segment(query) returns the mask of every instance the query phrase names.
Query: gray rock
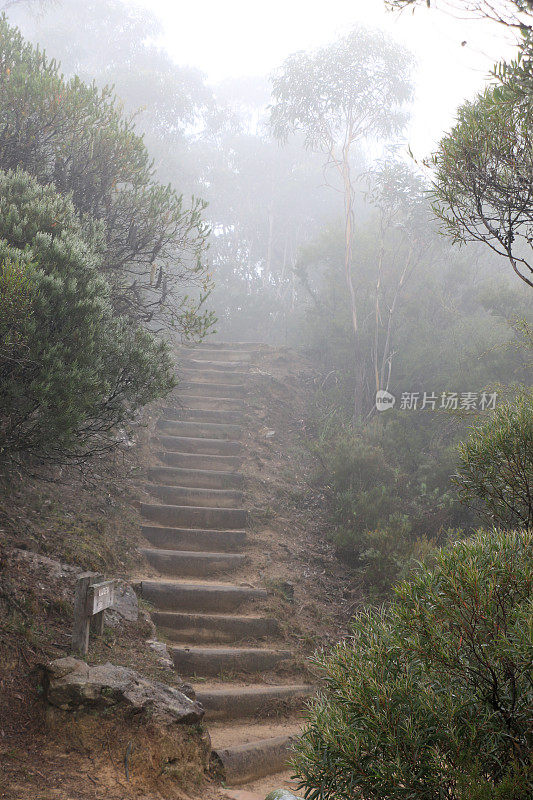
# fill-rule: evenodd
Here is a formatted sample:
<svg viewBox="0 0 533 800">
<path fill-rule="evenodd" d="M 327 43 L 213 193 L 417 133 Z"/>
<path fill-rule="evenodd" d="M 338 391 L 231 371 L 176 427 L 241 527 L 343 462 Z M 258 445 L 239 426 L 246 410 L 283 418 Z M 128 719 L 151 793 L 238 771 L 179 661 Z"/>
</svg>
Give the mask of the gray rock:
<svg viewBox="0 0 533 800">
<path fill-rule="evenodd" d="M 160 682 L 150 680 L 131 669 L 110 664 L 91 666 L 80 660 L 73 657 L 64 657 L 42 666 L 46 698 L 51 705 L 67 711 L 83 708 L 103 708 L 122 707 L 135 713 L 144 712 L 149 717 L 165 724 L 195 723 L 201 720 L 204 714 L 203 707 L 176 689 Z"/>
<path fill-rule="evenodd" d="M 285 789 L 277 789 L 269 793 L 265 798 L 265 800 L 301 800 L 301 799 L 289 791 Z"/>
<path fill-rule="evenodd" d="M 174 666 L 169 654 L 168 649 L 166 644 L 155 639 L 150 639 L 146 642 L 151 649 L 158 655 L 158 659 L 162 665 L 172 670 Z"/>
<path fill-rule="evenodd" d="M 139 613 L 137 596 L 131 585 L 123 581 L 115 580 L 114 601 L 110 610 L 106 612 L 106 623 L 111 627 L 117 627 L 122 619 L 133 622 L 137 621 Z"/>
</svg>

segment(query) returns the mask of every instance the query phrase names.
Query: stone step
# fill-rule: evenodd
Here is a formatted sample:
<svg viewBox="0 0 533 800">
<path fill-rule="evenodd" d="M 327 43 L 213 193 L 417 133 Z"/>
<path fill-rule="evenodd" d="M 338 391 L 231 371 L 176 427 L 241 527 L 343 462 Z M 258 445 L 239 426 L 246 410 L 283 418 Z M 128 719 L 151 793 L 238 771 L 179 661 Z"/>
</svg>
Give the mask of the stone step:
<svg viewBox="0 0 533 800">
<path fill-rule="evenodd" d="M 292 657 L 291 651 L 262 648 L 210 647 L 173 647 L 169 649 L 176 669 L 180 675 L 191 676 L 195 675 L 209 677 L 233 672 L 240 673 L 255 673 L 274 669 Z"/>
<path fill-rule="evenodd" d="M 246 534 L 244 530 L 223 530 L 196 529 L 150 526 L 142 526 L 141 531 L 143 535 L 154 547 L 169 550 L 184 550 L 198 552 L 205 551 L 209 552 L 234 551 L 242 550 L 246 542 Z"/>
<path fill-rule="evenodd" d="M 179 436 L 159 435 L 157 439 L 161 446 L 167 451 L 174 451 L 202 455 L 210 455 L 237 456 L 242 453 L 242 446 L 241 442 L 227 440 Z"/>
<path fill-rule="evenodd" d="M 314 691 L 314 687 L 306 684 L 270 685 L 227 686 L 220 685 L 213 687 L 202 686 L 196 690 L 196 700 L 202 704 L 206 711 L 206 720 L 235 719 L 257 715 L 264 717 L 273 716 L 286 704 L 290 705 L 290 711 L 300 710 L 304 705 L 305 701 Z"/>
<path fill-rule="evenodd" d="M 194 392 L 181 391 L 179 395 L 179 399 L 183 404 L 184 409 L 192 409 L 208 411 L 214 410 L 217 411 L 223 411 L 240 412 L 244 407 L 244 402 L 242 398 L 236 397 L 219 397 L 201 393 Z"/>
<path fill-rule="evenodd" d="M 237 371 L 225 371 L 202 368 L 202 369 L 186 367 L 182 369 L 181 374 L 183 382 L 199 382 L 211 385 L 242 386 L 246 383 L 249 376 L 249 372 Z"/>
<path fill-rule="evenodd" d="M 233 342 L 227 341 L 218 341 L 206 340 L 206 341 L 193 345 L 192 347 L 199 350 L 204 349 L 215 349 L 213 350 L 225 349 L 229 351 L 236 351 L 247 350 L 252 351 L 265 349 L 267 346 L 265 342 L 249 342 L 237 341 Z"/>
<path fill-rule="evenodd" d="M 196 454 L 177 451 L 172 452 L 158 452 L 158 458 L 170 466 L 180 468 L 206 470 L 206 471 L 227 472 L 234 471 L 240 468 L 242 460 L 239 456 L 227 456 Z"/>
<path fill-rule="evenodd" d="M 216 737 L 213 742 L 210 760 L 210 769 L 213 775 L 226 785 L 236 786 L 251 782 L 270 775 L 274 775 L 289 769 L 292 756 L 293 743 L 298 733 L 297 725 L 291 726 L 279 726 L 280 731 L 289 731 L 277 736 L 270 736 L 228 745 L 218 743 Z M 248 725 L 246 729 L 250 737 L 254 734 L 266 733 L 273 730 L 273 726 Z M 246 736 L 245 731 L 239 731 L 241 738 Z"/>
<path fill-rule="evenodd" d="M 231 616 L 199 614 L 188 614 L 158 611 L 152 613 L 152 619 L 164 635 L 169 639 L 182 642 L 219 644 L 255 640 L 278 637 L 280 632 L 279 625 L 276 619 L 270 617 L 235 615 Z"/>
<path fill-rule="evenodd" d="M 243 483 L 243 476 L 239 473 L 222 471 L 191 469 L 172 467 L 153 467 L 148 469 L 148 476 L 151 482 L 174 486 L 191 487 L 209 489 L 235 489 L 241 487 Z"/>
<path fill-rule="evenodd" d="M 180 506 L 186 506 L 205 507 L 215 509 L 221 508 L 230 509 L 241 508 L 243 499 L 243 491 L 207 488 L 201 488 L 156 484 L 145 484 L 144 489 L 151 495 L 160 499 L 164 504 Z"/>
<path fill-rule="evenodd" d="M 163 419 L 158 420 L 156 427 L 157 431 L 162 431 L 167 435 L 182 437 L 234 440 L 239 440 L 242 435 L 242 427 L 235 424 L 218 423 L 199 421 L 181 420 Z"/>
<path fill-rule="evenodd" d="M 246 528 L 247 513 L 245 509 L 235 509 L 186 506 L 141 503 L 141 515 L 146 519 L 168 527 L 203 528 L 221 530 L 236 530 Z"/>
<path fill-rule="evenodd" d="M 240 372 L 244 375 L 248 375 L 247 371 L 248 363 L 241 361 L 225 361 L 218 359 L 209 360 L 205 358 L 200 358 L 192 354 L 181 361 L 180 366 L 183 369 L 215 370 L 221 372 Z"/>
<path fill-rule="evenodd" d="M 180 389 L 185 393 L 188 398 L 188 404 L 191 405 L 191 398 L 196 397 L 218 397 L 228 399 L 242 399 L 246 393 L 246 387 L 242 384 L 237 384 L 225 383 L 221 379 L 219 375 L 219 383 L 191 379 L 185 380 L 180 383 Z"/>
<path fill-rule="evenodd" d="M 246 556 L 242 554 L 211 552 L 184 551 L 161 549 L 141 548 L 140 552 L 145 556 L 150 564 L 162 574 L 171 577 L 207 577 L 223 572 L 227 572 L 238 568 L 246 562 Z"/>
<path fill-rule="evenodd" d="M 166 407 L 162 409 L 162 416 L 167 419 L 183 420 L 199 422 L 231 423 L 235 424 L 241 422 L 243 414 L 239 411 L 218 410 L 214 409 L 210 410 L 194 409 L 183 407 Z"/>
<path fill-rule="evenodd" d="M 221 613 L 233 611 L 248 603 L 267 599 L 267 592 L 261 589 L 218 583 L 209 583 L 201 584 L 182 581 L 166 581 L 144 580 L 140 584 L 142 597 L 159 609 L 171 611 L 191 611 L 199 613 L 219 612 Z"/>
<path fill-rule="evenodd" d="M 220 361 L 224 363 L 229 363 L 246 364 L 251 362 L 252 353 L 244 350 L 237 351 L 233 350 L 215 349 L 211 349 L 207 348 L 189 349 L 182 351 L 182 357 L 184 358 L 210 362 Z"/>
</svg>

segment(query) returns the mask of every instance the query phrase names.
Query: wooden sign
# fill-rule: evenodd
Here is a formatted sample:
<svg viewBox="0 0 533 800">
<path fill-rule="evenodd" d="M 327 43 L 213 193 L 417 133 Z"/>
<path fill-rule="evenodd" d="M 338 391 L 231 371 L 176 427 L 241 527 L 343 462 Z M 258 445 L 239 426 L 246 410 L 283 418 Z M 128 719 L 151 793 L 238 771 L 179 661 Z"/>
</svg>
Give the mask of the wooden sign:
<svg viewBox="0 0 533 800">
<path fill-rule="evenodd" d="M 109 580 L 102 582 L 89 585 L 87 594 L 88 604 L 88 615 L 95 615 L 112 606 L 114 601 L 114 580 Z"/>
<path fill-rule="evenodd" d="M 88 572 L 80 575 L 77 580 L 74 613 L 74 621 L 72 639 L 72 645 L 73 651 L 86 655 L 88 651 L 90 629 L 99 636 L 104 632 L 104 611 L 112 606 L 114 599 L 114 580 L 103 581 L 103 576 L 96 573 Z"/>
</svg>

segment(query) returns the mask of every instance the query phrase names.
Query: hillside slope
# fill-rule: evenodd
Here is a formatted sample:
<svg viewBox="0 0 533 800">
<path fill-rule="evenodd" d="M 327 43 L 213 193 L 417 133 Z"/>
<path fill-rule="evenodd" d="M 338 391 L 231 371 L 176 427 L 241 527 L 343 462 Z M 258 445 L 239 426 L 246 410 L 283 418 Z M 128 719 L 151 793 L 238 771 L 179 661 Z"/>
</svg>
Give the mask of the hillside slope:
<svg viewBox="0 0 533 800">
<path fill-rule="evenodd" d="M 162 464 L 155 422 L 165 416 L 161 405 L 148 410 L 135 443 L 81 476 L 66 471 L 5 482 L 0 514 L 3 536 L 0 593 L 0 678 L 2 682 L 0 740 L 1 798 L 24 798 L 171 797 L 194 796 L 202 780 L 198 757 L 191 751 L 188 771 L 153 782 L 132 764 L 132 780 L 125 783 L 118 740 L 116 752 L 67 743 L 61 730 L 47 728 L 45 712 L 32 671 L 36 663 L 68 653 L 75 572 L 87 568 L 131 580 L 157 580 L 158 569 L 146 561 L 141 551 L 154 545 L 142 537 L 138 499 L 151 500 L 146 471 Z M 305 659 L 315 647 L 343 636 L 348 619 L 360 596 L 328 544 L 321 499 L 310 486 L 312 460 L 303 443 L 307 396 L 313 375 L 306 361 L 287 350 L 261 347 L 249 363 L 242 431 L 243 507 L 248 511 L 246 559 L 230 576 L 240 585 L 260 587 L 268 592 L 254 614 L 275 619 L 277 648 L 291 651 L 290 661 L 254 676 L 234 670 L 198 681 L 198 694 L 259 684 L 267 687 L 308 684 L 316 681 Z M 142 611 L 138 622 L 123 622 L 92 642 L 89 663 L 109 661 L 131 667 L 180 688 L 183 679 L 145 643 L 154 635 L 149 619 Z M 242 743 L 260 729 L 274 735 L 291 723 L 295 705 L 287 695 L 249 709 L 245 718 L 233 722 L 205 719 L 215 744 Z M 281 776 L 247 786 L 259 789 L 280 783 Z M 165 405 L 181 404 L 182 386 Z M 214 783 L 202 786 L 202 794 L 219 794 Z M 252 643 L 254 648 L 264 649 L 265 640 Z M 217 727 L 226 730 L 218 743 Z M 54 558 L 67 565 L 58 570 Z"/>
</svg>

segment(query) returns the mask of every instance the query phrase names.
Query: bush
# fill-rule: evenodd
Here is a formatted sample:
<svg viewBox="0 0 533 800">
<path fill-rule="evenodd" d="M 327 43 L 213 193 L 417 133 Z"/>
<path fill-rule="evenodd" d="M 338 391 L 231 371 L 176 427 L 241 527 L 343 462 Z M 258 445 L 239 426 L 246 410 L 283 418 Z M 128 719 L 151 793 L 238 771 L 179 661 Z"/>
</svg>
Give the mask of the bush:
<svg viewBox="0 0 533 800">
<path fill-rule="evenodd" d="M 143 140 L 136 132 L 132 120 L 125 117 L 111 89 L 84 84 L 79 78 L 64 79 L 56 61 L 23 39 L 18 29 L 9 25 L 3 14 L 0 18 L 0 168 L 6 170 L 19 168 L 34 176 L 43 185 L 54 184 L 59 192 L 70 194 L 79 216 L 88 215 L 105 223 L 101 233 L 106 256 L 100 265 L 111 288 L 111 297 L 116 313 L 130 317 L 134 322 L 157 323 L 159 327 L 172 327 L 185 337 L 202 337 L 213 323 L 213 314 L 201 310 L 210 288 L 210 275 L 202 261 L 209 229 L 203 220 L 204 202 L 193 197 L 189 207 L 170 185 L 161 185 L 156 181 L 152 162 Z M 190 294 L 194 285 L 196 297 Z"/>
<path fill-rule="evenodd" d="M 531 623 L 533 575 L 533 533 L 492 530 L 441 552 L 433 569 L 422 567 L 413 579 L 398 586 L 389 610 L 363 612 L 353 621 L 353 637 L 337 645 L 331 652 L 322 652 L 316 660 L 325 677 L 325 687 L 310 707 L 307 726 L 296 748 L 295 766 L 307 799 L 373 800 L 530 800 L 533 790 L 531 711 L 533 707 L 533 644 Z"/>
<path fill-rule="evenodd" d="M 450 483 L 450 477 L 456 468 L 457 455 L 450 443 L 457 435 L 454 422 L 441 415 L 418 417 L 400 412 L 390 412 L 387 421 L 376 420 L 359 429 L 338 425 L 315 443 L 312 449 L 320 464 L 317 479 L 326 497 L 333 526 L 331 536 L 339 555 L 356 570 L 366 588 L 379 596 L 387 593 L 393 583 L 407 575 L 413 563 L 430 553 L 436 547 L 461 536 L 461 529 L 472 524 L 467 511 L 459 501 L 458 493 Z"/>
<path fill-rule="evenodd" d="M 41 186 L 23 171 L 0 173 L 0 391 L 0 455 L 7 461 L 29 454 L 45 459 L 63 460 L 70 457 L 82 457 L 114 443 L 117 427 L 130 419 L 138 407 L 168 391 L 173 386 L 170 357 L 166 346 L 123 317 L 116 317 L 111 306 L 109 288 L 100 274 L 104 236 L 102 225 L 89 222 L 82 224 L 70 200 L 58 194 L 53 186 Z"/>
<path fill-rule="evenodd" d="M 486 513 L 494 523 L 510 527 L 533 527 L 533 392 L 521 394 L 514 402 L 505 403 L 496 409 L 492 418 L 480 426 L 473 428 L 467 441 L 460 446 L 460 466 L 457 481 L 462 488 L 463 498 Z"/>
</svg>

